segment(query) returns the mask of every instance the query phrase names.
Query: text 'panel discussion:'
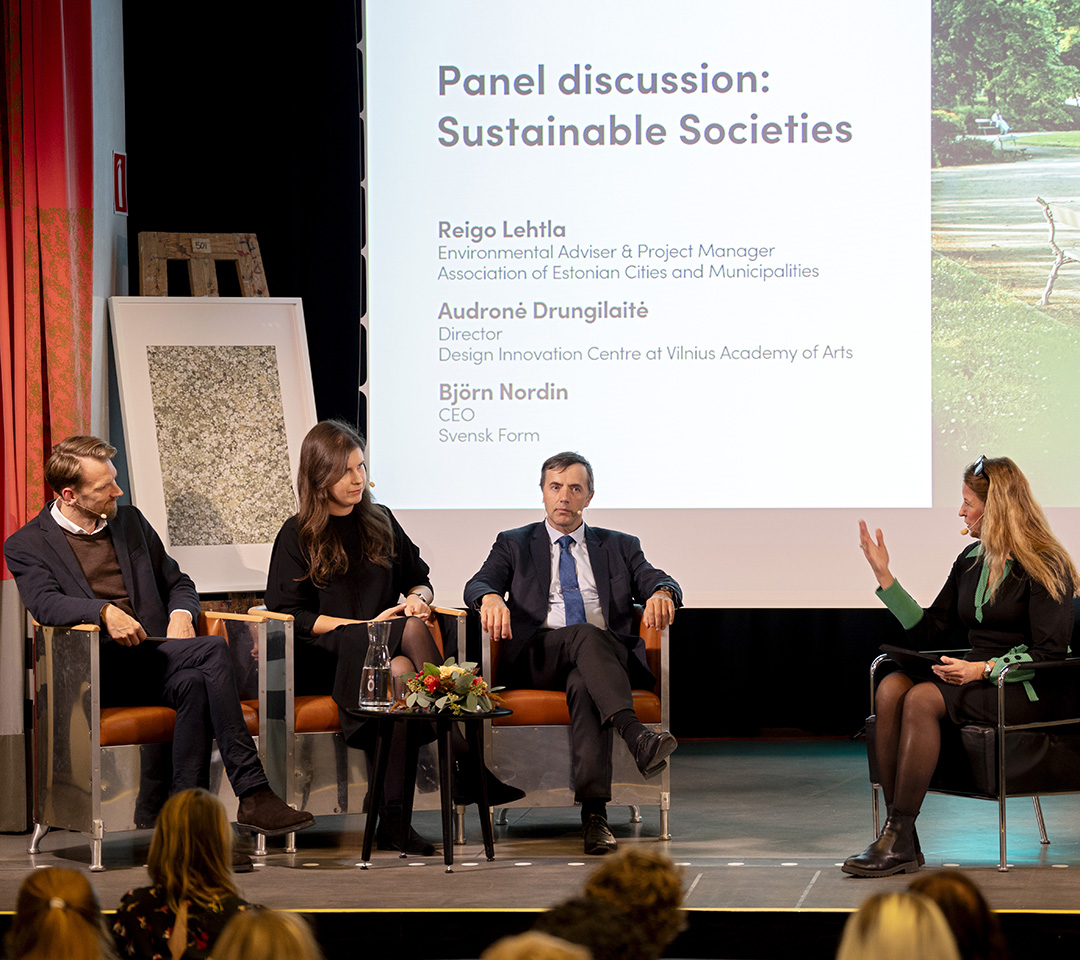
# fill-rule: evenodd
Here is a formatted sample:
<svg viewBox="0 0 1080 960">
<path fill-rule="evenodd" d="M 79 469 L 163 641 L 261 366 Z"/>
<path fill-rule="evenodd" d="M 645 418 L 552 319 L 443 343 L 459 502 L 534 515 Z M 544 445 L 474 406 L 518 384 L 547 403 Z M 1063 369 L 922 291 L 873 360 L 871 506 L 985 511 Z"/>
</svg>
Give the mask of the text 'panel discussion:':
<svg viewBox="0 0 1080 960">
<path fill-rule="evenodd" d="M 411 960 L 841 960 L 1075 958 L 1080 947 L 1080 543 L 1080 133 L 1080 0 L 909 0 L 905 3 L 696 0 L 328 0 L 313 4 L 149 4 L 132 0 L 4 0 L 4 107 L 0 109 L 3 515 L 0 615 L 0 932 L 9 960 L 339 960 L 371 949 Z"/>
</svg>

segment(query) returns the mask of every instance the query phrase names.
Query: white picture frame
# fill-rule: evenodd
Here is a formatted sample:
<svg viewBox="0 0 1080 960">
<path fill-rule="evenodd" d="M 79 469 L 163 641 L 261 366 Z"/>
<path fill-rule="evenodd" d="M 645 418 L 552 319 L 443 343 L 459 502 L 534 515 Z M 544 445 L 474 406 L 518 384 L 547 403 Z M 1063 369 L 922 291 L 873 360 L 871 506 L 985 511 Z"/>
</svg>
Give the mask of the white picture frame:
<svg viewBox="0 0 1080 960">
<path fill-rule="evenodd" d="M 132 500 L 161 536 L 167 549 L 203 593 L 264 591 L 272 543 L 282 522 L 296 511 L 295 485 L 301 441 L 317 420 L 301 299 L 297 298 L 111 297 L 109 307 Z"/>
</svg>

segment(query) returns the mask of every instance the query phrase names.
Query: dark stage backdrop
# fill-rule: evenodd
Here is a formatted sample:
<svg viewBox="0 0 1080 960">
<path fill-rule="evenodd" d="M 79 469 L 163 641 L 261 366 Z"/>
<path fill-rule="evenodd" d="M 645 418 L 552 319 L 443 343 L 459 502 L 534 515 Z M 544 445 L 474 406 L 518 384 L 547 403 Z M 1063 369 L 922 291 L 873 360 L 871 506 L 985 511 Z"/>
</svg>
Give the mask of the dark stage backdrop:
<svg viewBox="0 0 1080 960">
<path fill-rule="evenodd" d="M 280 11 L 225 1 L 205 10 L 171 6 L 165 15 L 156 4 L 124 3 L 127 144 L 130 169 L 131 294 L 138 294 L 136 235 L 143 230 L 225 232 L 254 231 L 259 237 L 270 294 L 303 298 L 319 417 L 356 418 L 361 368 L 360 321 L 363 311 L 361 165 L 356 11 L 350 2 L 315 3 Z M 879 642 L 896 639 L 898 629 L 885 610 L 687 610 L 681 612 L 672 634 L 672 720 L 675 734 L 686 737 L 764 736 L 790 734 L 851 735 L 861 727 L 866 709 L 866 669 Z"/>
</svg>

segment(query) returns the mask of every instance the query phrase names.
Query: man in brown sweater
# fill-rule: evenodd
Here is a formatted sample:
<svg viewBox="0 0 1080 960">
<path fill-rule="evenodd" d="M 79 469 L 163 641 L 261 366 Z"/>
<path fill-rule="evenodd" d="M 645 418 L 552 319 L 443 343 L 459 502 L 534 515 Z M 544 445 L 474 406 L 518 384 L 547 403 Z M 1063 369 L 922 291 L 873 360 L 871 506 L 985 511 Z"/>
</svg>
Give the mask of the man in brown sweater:
<svg viewBox="0 0 1080 960">
<path fill-rule="evenodd" d="M 90 622 L 101 625 L 102 706 L 135 705 L 158 702 L 177 710 L 174 734 L 172 792 L 208 784 L 211 743 L 215 738 L 233 790 L 240 799 L 237 825 L 271 836 L 293 832 L 314 824 L 311 814 L 293 810 L 272 792 L 243 718 L 229 654 L 223 638 L 195 636 L 200 601 L 193 582 L 167 553 L 157 534 L 136 507 L 116 505 L 121 492 L 111 460 L 116 448 L 95 437 L 75 436 L 58 443 L 45 466 L 46 479 L 58 497 L 4 543 L 4 553 L 25 605 L 39 622 L 59 626 Z"/>
</svg>

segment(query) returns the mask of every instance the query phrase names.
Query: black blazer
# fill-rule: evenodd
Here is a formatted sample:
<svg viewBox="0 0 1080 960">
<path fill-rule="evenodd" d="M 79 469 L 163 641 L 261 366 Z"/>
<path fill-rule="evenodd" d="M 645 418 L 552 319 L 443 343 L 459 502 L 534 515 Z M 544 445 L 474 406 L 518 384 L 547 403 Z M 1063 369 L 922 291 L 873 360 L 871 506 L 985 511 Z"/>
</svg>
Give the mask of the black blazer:
<svg viewBox="0 0 1080 960">
<path fill-rule="evenodd" d="M 547 618 L 551 575 L 551 541 L 544 522 L 539 522 L 500 533 L 481 569 L 465 585 L 464 598 L 467 605 L 478 608 L 484 595 L 493 593 L 506 597 L 510 611 L 512 639 L 504 642 L 502 657 L 510 664 L 515 660 Z M 681 589 L 675 580 L 649 563 L 644 556 L 638 538 L 616 531 L 586 525 L 585 541 L 596 582 L 602 612 L 609 629 L 621 639 L 645 666 L 644 644 L 634 633 L 633 606 L 646 600 L 659 588 L 670 589 L 677 608 L 681 603 Z"/>
<path fill-rule="evenodd" d="M 24 604 L 39 623 L 62 626 L 84 623 L 99 624 L 103 601 L 95 597 L 62 530 L 51 515 L 49 504 L 23 527 L 8 538 L 4 545 L 4 553 Z M 138 509 L 132 506 L 119 506 L 116 518 L 108 523 L 123 577 L 136 617 L 149 637 L 166 637 L 170 610 L 188 610 L 196 623 L 200 609 L 198 595 L 193 582 L 166 552 L 159 537 Z"/>
</svg>

